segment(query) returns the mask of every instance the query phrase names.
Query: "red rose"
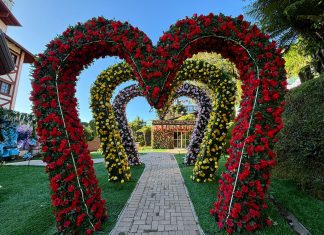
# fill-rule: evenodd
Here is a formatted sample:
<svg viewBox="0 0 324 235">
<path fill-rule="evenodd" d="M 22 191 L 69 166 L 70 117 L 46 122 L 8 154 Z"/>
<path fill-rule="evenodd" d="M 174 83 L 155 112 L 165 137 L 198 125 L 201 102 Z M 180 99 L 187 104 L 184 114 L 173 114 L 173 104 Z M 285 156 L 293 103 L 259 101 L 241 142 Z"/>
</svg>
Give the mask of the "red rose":
<svg viewBox="0 0 324 235">
<path fill-rule="evenodd" d="M 71 223 L 71 221 L 70 220 L 66 220 L 64 223 L 64 227 L 68 227 Z"/>
<path fill-rule="evenodd" d="M 80 226 L 84 219 L 84 218 L 86 215 L 87 214 L 83 213 L 81 214 L 77 217 L 76 224 L 78 227 Z"/>
<path fill-rule="evenodd" d="M 272 220 L 269 218 L 267 218 L 266 221 L 266 225 L 268 226 L 272 226 Z"/>
<path fill-rule="evenodd" d="M 244 193 L 248 192 L 248 187 L 245 185 L 243 185 L 242 188 L 242 192 Z"/>
<path fill-rule="evenodd" d="M 155 87 L 153 88 L 152 97 L 154 99 L 156 99 L 160 90 L 160 88 L 159 87 Z"/>
<path fill-rule="evenodd" d="M 236 191 L 235 193 L 235 197 L 238 198 L 242 198 L 242 192 L 240 191 Z"/>
<path fill-rule="evenodd" d="M 233 221 L 231 219 L 227 219 L 226 223 L 228 226 L 233 227 L 234 225 Z"/>
<path fill-rule="evenodd" d="M 42 145 L 42 151 L 44 152 L 48 152 L 48 147 L 44 145 L 43 147 Z"/>
<path fill-rule="evenodd" d="M 69 192 L 73 192 L 75 188 L 74 185 L 69 185 L 68 190 Z"/>
<path fill-rule="evenodd" d="M 255 198 L 257 195 L 255 191 L 250 191 L 248 195 L 251 197 Z"/>
</svg>

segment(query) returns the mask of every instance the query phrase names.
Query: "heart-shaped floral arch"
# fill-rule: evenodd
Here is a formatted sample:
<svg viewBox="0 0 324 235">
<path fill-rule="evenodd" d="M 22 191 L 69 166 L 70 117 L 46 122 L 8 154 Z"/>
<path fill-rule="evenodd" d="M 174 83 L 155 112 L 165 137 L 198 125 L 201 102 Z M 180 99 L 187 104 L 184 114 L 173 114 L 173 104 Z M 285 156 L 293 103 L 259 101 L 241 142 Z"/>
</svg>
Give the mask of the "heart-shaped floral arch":
<svg viewBox="0 0 324 235">
<path fill-rule="evenodd" d="M 196 123 L 194 130 L 195 135 L 192 136 L 192 140 L 187 148 L 190 153 L 196 153 L 196 156 L 190 155 L 191 159 L 197 157 L 198 151 L 207 126 L 212 108 L 212 104 L 210 99 L 206 93 L 200 88 L 194 85 L 185 83 L 180 87 L 178 88 L 173 98 L 175 99 L 182 96 L 186 96 L 196 101 L 198 105 L 198 115 Z M 113 102 L 114 116 L 118 123 L 118 127 L 121 137 L 123 141 L 123 145 L 129 160 L 131 156 L 138 155 L 138 151 L 135 147 L 135 143 L 130 130 L 128 126 L 126 115 L 126 107 L 129 101 L 136 97 L 140 96 L 144 96 L 143 91 L 138 85 L 132 85 L 125 88 L 118 93 L 115 98 Z"/>
<path fill-rule="evenodd" d="M 224 154 L 225 139 L 229 125 L 230 120 L 233 118 L 235 101 L 236 87 L 233 78 L 212 65 L 203 61 L 186 60 L 174 80 L 174 86 L 176 86 L 184 81 L 189 80 L 197 81 L 207 85 L 211 92 L 212 107 L 213 107 L 206 132 L 198 153 L 198 160 L 195 156 L 197 152 L 192 153 L 190 150 L 186 156 L 186 163 L 188 164 L 195 163 L 192 179 L 198 182 L 202 182 L 213 181 L 215 178 L 215 172 L 218 167 L 218 162 L 223 152 Z M 162 107 L 160 112 L 165 112 L 165 108 L 167 108 L 173 96 L 171 94 L 165 105 Z M 193 137 L 190 141 L 194 141 Z"/>
<path fill-rule="evenodd" d="M 209 125 L 206 137 L 203 142 L 202 149 L 197 165 L 194 171 L 194 178 L 198 181 L 210 181 L 214 179 L 215 172 L 217 168 L 217 162 L 222 152 L 222 147 L 225 143 L 225 137 L 227 130 L 229 120 L 234 108 L 234 104 L 236 87 L 232 79 L 226 74 L 207 62 L 194 60 L 186 60 L 179 71 L 174 83 L 174 88 L 178 87 L 185 81 L 190 80 L 204 83 L 210 88 L 213 105 L 212 112 L 212 116 L 209 121 L 200 120 L 194 130 L 189 149 L 185 159 L 185 164 L 194 164 L 196 161 L 202 137 L 204 136 L 205 125 Z M 114 115 L 112 112 L 110 101 L 116 86 L 128 80 L 136 80 L 136 78 L 132 73 L 131 68 L 124 63 L 108 68 L 102 72 L 94 83 L 91 89 L 91 106 L 96 122 L 96 128 L 101 141 L 103 151 L 106 161 L 106 166 L 109 172 L 109 180 L 115 181 L 128 180 L 129 173 L 125 179 L 124 175 L 128 166 L 125 160 L 124 151 L 120 145 L 120 136 L 118 136 L 113 120 L 117 121 L 123 145 L 128 157 L 128 163 L 132 165 L 139 164 L 139 157 L 137 152 L 129 130 L 126 123 L 126 117 L 122 118 L 126 103 L 122 103 L 114 105 Z M 172 101 L 176 95 L 178 90 L 174 89 L 166 103 L 158 112 L 160 116 L 163 116 L 170 106 Z M 132 98 L 127 94 L 127 101 Z M 122 162 L 126 164 L 117 164 Z"/>
<path fill-rule="evenodd" d="M 270 180 L 270 172 L 275 162 L 275 154 L 272 150 L 276 135 L 282 127 L 281 116 L 286 83 L 285 78 L 284 62 L 274 42 L 270 42 L 268 36 L 260 32 L 258 28 L 243 20 L 242 16 L 235 18 L 210 14 L 180 20 L 161 37 L 157 45 L 153 46 L 151 41 L 144 33 L 128 24 L 99 17 L 69 28 L 48 44 L 45 52 L 37 57 L 33 74 L 31 99 L 38 126 L 37 131 L 42 144 L 52 189 L 52 203 L 54 207 L 58 230 L 65 233 L 91 233 L 100 228 L 102 220 L 106 217 L 106 213 L 90 155 L 86 145 L 81 123 L 77 113 L 77 101 L 75 97 L 75 88 L 78 74 L 95 59 L 106 56 L 118 56 L 126 61 L 131 67 L 140 84 L 146 91 L 146 96 L 150 104 L 157 108 L 161 107 L 170 94 L 174 77 L 185 59 L 200 51 L 217 52 L 234 63 L 240 74 L 240 78 L 243 82 L 243 94 L 240 112 L 237 118 L 229 151 L 230 156 L 220 182 L 218 198 L 211 213 L 216 215 L 219 227 L 224 228 L 229 232 L 240 230 L 252 231 L 262 227 L 266 219 L 263 209 L 266 205 L 265 196 Z"/>
</svg>

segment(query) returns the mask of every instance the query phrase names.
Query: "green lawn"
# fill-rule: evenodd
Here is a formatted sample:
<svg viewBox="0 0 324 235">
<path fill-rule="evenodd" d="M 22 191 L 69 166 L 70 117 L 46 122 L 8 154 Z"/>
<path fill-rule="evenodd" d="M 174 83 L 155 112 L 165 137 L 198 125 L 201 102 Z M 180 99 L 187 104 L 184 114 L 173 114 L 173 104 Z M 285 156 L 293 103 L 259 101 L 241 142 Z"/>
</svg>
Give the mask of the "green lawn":
<svg viewBox="0 0 324 235">
<path fill-rule="evenodd" d="M 43 235 L 54 234 L 56 231 L 54 218 L 50 203 L 49 186 L 48 176 L 45 172 L 43 167 L 23 166 L 0 166 L 0 219 L 1 223 L 0 230 L 0 234 L 7 235 Z M 132 180 L 124 184 L 109 183 L 107 179 L 107 172 L 102 162 L 95 165 L 96 174 L 102 189 L 102 195 L 107 201 L 106 207 L 108 208 L 108 220 L 103 226 L 103 234 L 107 234 L 114 226 L 120 213 L 133 190 L 139 178 L 143 171 L 144 166 L 131 167 Z"/>
<path fill-rule="evenodd" d="M 309 195 L 297 188 L 297 187 L 292 181 L 283 179 L 273 178 L 272 181 L 270 192 L 276 199 L 279 202 L 283 205 L 298 218 L 299 221 L 309 230 L 312 235 L 324 235 L 324 202 L 317 199 Z"/>
<path fill-rule="evenodd" d="M 91 152 L 91 155 L 93 159 L 102 158 L 103 158 L 103 155 L 99 152 Z"/>
<path fill-rule="evenodd" d="M 216 181 L 209 183 L 197 183 L 191 180 L 190 177 L 193 167 L 188 167 L 184 165 L 182 159 L 184 155 L 175 155 L 178 163 L 191 199 L 198 217 L 200 225 L 206 234 L 226 234 L 220 232 L 216 233 L 217 227 L 213 217 L 209 213 L 210 208 L 212 208 L 213 204 L 216 200 L 216 194 L 218 190 L 218 180 L 221 173 L 224 169 L 225 160 L 223 158 L 220 162 L 220 168 L 218 172 Z M 274 226 L 266 228 L 261 231 L 256 232 L 253 234 L 266 235 L 284 235 L 295 234 L 281 216 L 274 206 L 270 204 L 268 211 L 269 215 L 274 222 Z M 282 190 L 276 185 L 281 183 L 279 180 L 274 180 L 273 189 Z M 313 218 L 313 214 L 308 214 L 308 218 Z M 320 235 L 324 233 L 315 233 L 314 231 L 313 235 L 316 234 Z M 317 223 L 324 223 L 317 219 Z M 284 196 L 289 199 L 290 195 L 289 195 Z M 317 204 L 318 209 L 322 205 Z M 298 201 L 294 202 L 298 204 Z M 309 224 L 305 224 L 306 227 Z"/>
<path fill-rule="evenodd" d="M 140 147 L 139 149 L 139 153 L 141 154 L 145 154 L 149 152 L 165 152 L 168 150 L 166 149 L 153 149 L 152 147 L 148 146 L 143 146 L 145 147 Z"/>
<path fill-rule="evenodd" d="M 161 152 L 168 153 L 179 154 L 183 154 L 187 152 L 186 149 L 154 149 L 150 146 L 144 146 L 139 148 L 139 153 L 142 155 L 153 152 L 154 154 L 154 152 L 158 153 Z"/>
</svg>

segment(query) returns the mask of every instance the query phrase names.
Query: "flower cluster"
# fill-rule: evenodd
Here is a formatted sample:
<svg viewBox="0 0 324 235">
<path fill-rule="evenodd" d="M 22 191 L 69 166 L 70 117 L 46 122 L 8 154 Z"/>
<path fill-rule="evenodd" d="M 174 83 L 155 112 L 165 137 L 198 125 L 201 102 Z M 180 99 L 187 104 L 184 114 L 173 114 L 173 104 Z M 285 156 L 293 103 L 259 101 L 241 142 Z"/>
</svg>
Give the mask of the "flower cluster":
<svg viewBox="0 0 324 235">
<path fill-rule="evenodd" d="M 37 57 L 33 74 L 31 99 L 38 126 L 37 132 L 43 147 L 52 189 L 52 199 L 59 231 L 63 233 L 91 233 L 99 228 L 106 215 L 105 209 L 91 159 L 77 112 L 77 101 L 75 97 L 75 89 L 77 78 L 82 69 L 88 66 L 94 59 L 106 56 L 118 56 L 126 61 L 131 67 L 150 104 L 157 108 L 161 108 L 172 91 L 172 85 L 177 73 L 184 61 L 195 53 L 203 51 L 219 53 L 236 65 L 243 83 L 243 94 L 240 112 L 237 118 L 229 151 L 230 157 L 226 165 L 226 170 L 222 175 L 217 201 L 211 211 L 217 218 L 219 227 L 225 229 L 229 233 L 240 230 L 252 231 L 260 228 L 267 222 L 263 209 L 266 205 L 265 196 L 269 183 L 270 172 L 275 162 L 275 154 L 272 150 L 277 134 L 282 127 L 281 116 L 286 83 L 285 76 L 284 61 L 274 42 L 269 42 L 269 36 L 262 33 L 258 28 L 243 20 L 242 16 L 234 18 L 218 15 L 209 14 L 178 20 L 160 39 L 156 46 L 153 46 L 151 40 L 140 30 L 128 24 L 99 17 L 69 28 L 48 44 L 45 52 Z M 121 157 L 112 164 L 123 165 L 118 173 L 127 179 L 128 171 L 126 154 L 122 152 Z M 116 126 L 113 117 L 108 123 Z M 100 106 L 105 107 L 105 102 L 101 102 Z M 235 181 L 237 173 L 239 181 Z M 122 141 L 116 141 L 116 145 Z"/>
<path fill-rule="evenodd" d="M 122 139 L 122 143 L 128 157 L 129 163 L 133 165 L 140 164 L 139 154 L 136 148 L 135 142 L 133 138 L 132 133 L 127 121 L 126 114 L 126 107 L 129 101 L 136 97 L 140 96 L 144 96 L 143 91 L 138 85 L 132 85 L 125 88 L 118 93 L 115 98 L 113 102 L 113 107 L 115 118 L 117 122 L 120 135 Z"/>
<path fill-rule="evenodd" d="M 235 120 L 236 124 L 233 133 L 228 152 L 230 156 L 226 164 L 226 171 L 222 174 L 217 199 L 211 212 L 217 219 L 219 228 L 224 229 L 229 233 L 237 231 L 253 231 L 259 229 L 266 224 L 268 220 L 263 209 L 267 206 L 265 197 L 270 181 L 271 170 L 275 163 L 275 154 L 272 149 L 276 140 L 275 136 L 282 128 L 281 114 L 283 110 L 284 103 L 283 99 L 286 91 L 286 80 L 283 60 L 281 54 L 281 50 L 276 48 L 276 43 L 269 40 L 269 36 L 261 32 L 256 26 L 244 21 L 242 16 L 235 18 L 211 14 L 207 16 L 196 16 L 178 21 L 175 25 L 171 26 L 170 30 L 164 33 L 157 45 L 157 49 L 162 56 L 177 55 L 167 67 L 169 73 L 164 85 L 169 87 L 174 80 L 173 71 L 177 70 L 185 59 L 200 51 L 211 51 L 219 53 L 236 65 L 243 83 L 242 88 L 243 92 L 239 116 Z M 166 99 L 168 95 L 163 90 L 160 100 Z"/>
<path fill-rule="evenodd" d="M 131 177 L 128 162 L 131 164 L 140 164 L 140 160 L 137 154 L 129 154 L 134 152 L 128 146 L 126 149 L 122 146 L 125 140 L 121 138 L 119 131 L 120 122 L 116 122 L 113 108 L 110 102 L 111 98 L 116 87 L 120 84 L 134 77 L 130 67 L 125 63 L 120 63 L 109 68 L 103 71 L 97 78 L 91 89 L 91 107 L 96 123 L 96 130 L 101 142 L 101 146 L 105 160 L 106 167 L 109 173 L 109 180 L 120 182 L 128 181 Z M 133 146 L 134 150 L 135 146 Z"/>
<path fill-rule="evenodd" d="M 198 182 L 209 182 L 215 180 L 215 172 L 218 167 L 218 162 L 221 156 L 224 152 L 225 140 L 230 121 L 233 115 L 234 109 L 235 97 L 236 89 L 235 82 L 230 79 L 225 79 L 220 81 L 219 85 L 215 87 L 215 91 L 212 95 L 215 109 L 212 111 L 210 121 L 199 152 L 198 158 L 195 164 L 191 178 Z"/>
<path fill-rule="evenodd" d="M 196 162 L 201 143 L 205 134 L 206 128 L 210 118 L 210 114 L 212 110 L 212 104 L 211 100 L 208 95 L 204 90 L 197 86 L 187 83 L 183 83 L 183 85 L 178 88 L 175 93 L 171 97 L 166 104 L 162 109 L 158 111 L 160 118 L 163 118 L 167 112 L 173 100 L 181 96 L 186 96 L 196 101 L 198 105 L 198 116 L 196 122 L 189 144 L 187 148 L 188 151 L 184 159 L 184 164 L 188 165 L 192 165 Z M 186 65 L 191 64 L 185 62 L 183 66 L 181 71 L 186 69 Z M 199 65 L 199 61 L 192 61 L 193 64 L 198 63 Z M 182 74 L 181 72 L 178 74 Z"/>
<path fill-rule="evenodd" d="M 17 128 L 18 136 L 18 140 L 17 144 L 19 149 L 22 150 L 26 150 L 30 151 L 33 146 L 36 146 L 37 143 L 35 138 L 32 136 L 33 132 L 33 127 L 26 125 L 21 125 Z"/>
<path fill-rule="evenodd" d="M 214 180 L 214 174 L 217 169 L 217 163 L 222 152 L 222 147 L 225 143 L 225 139 L 222 133 L 227 131 L 227 125 L 230 120 L 229 115 L 227 115 L 227 120 L 221 115 L 224 114 L 231 114 L 234 108 L 234 103 L 236 87 L 231 78 L 231 77 L 216 67 L 204 61 L 186 60 L 177 74 L 174 84 L 178 84 L 186 80 L 191 80 L 203 83 L 207 85 L 209 89 L 210 97 L 212 101 L 212 109 L 206 132 L 200 132 L 198 128 L 194 130 L 193 136 L 191 142 L 196 136 L 200 139 L 198 149 L 189 149 L 185 159 L 185 164 L 195 164 L 195 167 L 193 171 L 193 179 L 199 182 L 204 182 Z M 197 163 L 197 156 L 199 156 L 199 160 Z M 218 120 L 225 120 L 222 123 Z"/>
<path fill-rule="evenodd" d="M 101 140 L 104 156 L 108 156 L 105 149 L 111 150 L 115 147 L 112 145 L 107 145 L 108 137 L 109 133 L 116 132 L 115 125 L 106 125 L 106 121 L 114 115 L 120 134 L 122 140 L 122 144 L 127 155 L 129 164 L 135 165 L 140 163 L 139 157 L 129 128 L 127 124 L 127 120 L 125 114 L 125 109 L 128 102 L 133 98 L 137 96 L 144 95 L 145 91 L 134 90 L 134 85 L 117 95 L 113 104 L 114 114 L 108 112 L 110 104 L 111 97 L 114 90 L 118 85 L 127 80 L 134 80 L 136 79 L 132 72 L 130 67 L 126 63 L 122 63 L 113 66 L 103 71 L 98 77 L 91 90 L 91 105 L 96 121 L 98 134 Z M 208 122 L 210 109 L 209 99 L 203 91 L 196 87 L 187 84 L 183 87 L 178 89 L 171 97 L 173 99 L 182 95 L 187 95 L 198 101 L 200 109 L 197 121 L 192 138 L 188 147 L 188 153 L 185 159 L 185 164 L 194 164 L 196 160 L 201 142 Z M 205 81 L 210 78 L 219 79 L 225 79 L 225 75 L 218 69 L 204 61 L 189 60 L 185 62 L 178 73 L 180 77 L 176 79 L 178 86 L 181 85 L 181 81 L 196 79 L 197 80 Z M 157 111 L 164 114 L 170 106 L 171 100 L 168 100 L 168 103 L 160 110 Z M 117 171 L 121 165 L 115 165 Z M 121 145 L 117 147 L 121 150 Z M 110 171 L 110 175 L 115 175 Z"/>
<path fill-rule="evenodd" d="M 177 89 L 176 93 L 176 97 L 186 96 L 195 100 L 198 104 L 198 115 L 194 129 L 187 149 L 188 151 L 184 159 L 184 164 L 189 165 L 196 163 L 198 153 L 201 146 L 201 143 L 205 133 L 208 122 L 210 118 L 210 114 L 212 109 L 212 104 L 211 100 L 204 90 L 197 86 L 192 85 L 185 82 L 182 86 Z M 183 69 L 186 67 L 184 66 L 181 68 Z"/>
<path fill-rule="evenodd" d="M 179 21 L 166 32 L 158 43 L 160 53 L 178 55 L 174 64 L 180 66 L 180 62 L 200 51 L 212 51 L 217 52 L 235 64 L 240 74 L 240 78 L 243 82 L 242 88 L 243 92 L 240 113 L 236 119 L 236 125 L 233 131 L 233 135 L 229 151 L 230 157 L 226 165 L 226 171 L 222 174 L 218 199 L 210 213 L 216 216 L 219 227 L 230 233 L 240 230 L 254 231 L 262 227 L 268 220 L 263 209 L 266 205 L 265 196 L 270 180 L 270 173 L 275 161 L 275 154 L 272 149 L 276 140 L 275 136 L 282 128 L 281 114 L 283 110 L 284 103 L 283 98 L 285 93 L 286 81 L 284 66 L 284 61 L 275 43 L 269 41 L 269 36 L 262 33 L 256 26 L 252 26 L 241 17 L 233 18 L 221 15 L 217 16 L 211 14 L 207 16 L 196 16 Z M 171 70 L 165 83 L 167 87 L 174 81 L 172 71 Z M 234 204 L 240 208 L 239 212 L 234 208 Z M 238 181 L 235 180 L 238 173 Z"/>
</svg>

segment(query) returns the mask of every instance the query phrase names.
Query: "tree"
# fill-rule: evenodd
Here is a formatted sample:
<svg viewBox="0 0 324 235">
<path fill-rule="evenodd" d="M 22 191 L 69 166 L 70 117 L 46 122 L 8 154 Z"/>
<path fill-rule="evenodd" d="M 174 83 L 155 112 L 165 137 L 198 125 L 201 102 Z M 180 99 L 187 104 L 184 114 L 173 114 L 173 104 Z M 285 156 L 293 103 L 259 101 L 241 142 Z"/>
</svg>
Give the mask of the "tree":
<svg viewBox="0 0 324 235">
<path fill-rule="evenodd" d="M 96 136 L 97 136 L 96 128 L 96 124 L 95 119 L 91 119 L 93 120 L 90 120 L 89 125 L 89 127 L 92 131 L 95 137 Z"/>
<path fill-rule="evenodd" d="M 192 58 L 192 59 L 197 60 L 202 60 L 211 64 L 222 70 L 224 72 L 233 76 L 234 77 L 238 77 L 238 72 L 235 65 L 227 59 L 223 58 L 220 54 L 213 52 L 210 53 L 206 52 L 201 52 L 197 54 L 195 54 Z"/>
<path fill-rule="evenodd" d="M 85 122 L 81 122 L 81 124 L 85 127 L 89 127 L 89 123 Z"/>
<path fill-rule="evenodd" d="M 185 115 L 187 112 L 186 108 L 182 103 L 179 103 L 175 104 L 175 110 L 178 115 Z"/>
<path fill-rule="evenodd" d="M 288 77 L 297 77 L 302 68 L 306 66 L 311 60 L 311 57 L 306 55 L 305 54 L 302 47 L 302 42 L 301 40 L 296 43 L 292 45 L 287 53 L 285 53 L 284 58 L 286 62 L 285 65 Z"/>
<path fill-rule="evenodd" d="M 174 101 L 170 107 L 168 112 L 164 115 L 162 119 L 173 119 L 179 116 L 185 115 L 187 114 L 187 110 L 185 106 L 178 100 L 178 99 Z"/>
<path fill-rule="evenodd" d="M 258 21 L 264 30 L 269 33 L 271 37 L 278 39 L 281 46 L 286 45 L 290 45 L 296 40 L 298 35 L 299 35 L 306 39 L 315 43 L 323 41 L 324 23 L 324 0 L 255 0 L 247 6 L 247 13 Z"/>
<path fill-rule="evenodd" d="M 91 141 L 93 140 L 95 136 L 95 132 L 90 128 L 89 123 L 85 122 L 80 123 L 83 125 L 84 135 L 85 133 L 86 139 L 87 141 Z"/>
<path fill-rule="evenodd" d="M 288 48 L 299 38 L 304 41 L 304 50 L 308 55 L 312 56 L 312 60 L 311 64 L 306 66 L 302 71 L 302 73 L 306 73 L 308 71 L 314 70 L 320 73 L 324 72 L 324 11 L 324 0 L 255 0 L 247 6 L 247 13 L 258 21 L 263 29 L 279 42 L 279 45 Z M 312 73 L 310 77 L 314 77 L 314 73 Z M 305 77 L 305 74 L 301 74 L 301 77 Z"/>
<path fill-rule="evenodd" d="M 143 119 L 141 119 L 138 115 L 134 120 L 129 123 L 129 125 L 132 130 L 134 134 L 140 129 L 144 126 L 145 126 L 145 123 Z"/>
<path fill-rule="evenodd" d="M 143 126 L 142 128 L 137 131 L 137 133 L 142 133 L 142 137 L 144 138 L 139 137 L 140 139 L 139 141 L 142 146 L 147 146 L 151 145 L 151 131 L 152 127 L 150 126 Z M 143 141 L 142 143 L 140 142 Z"/>
</svg>

